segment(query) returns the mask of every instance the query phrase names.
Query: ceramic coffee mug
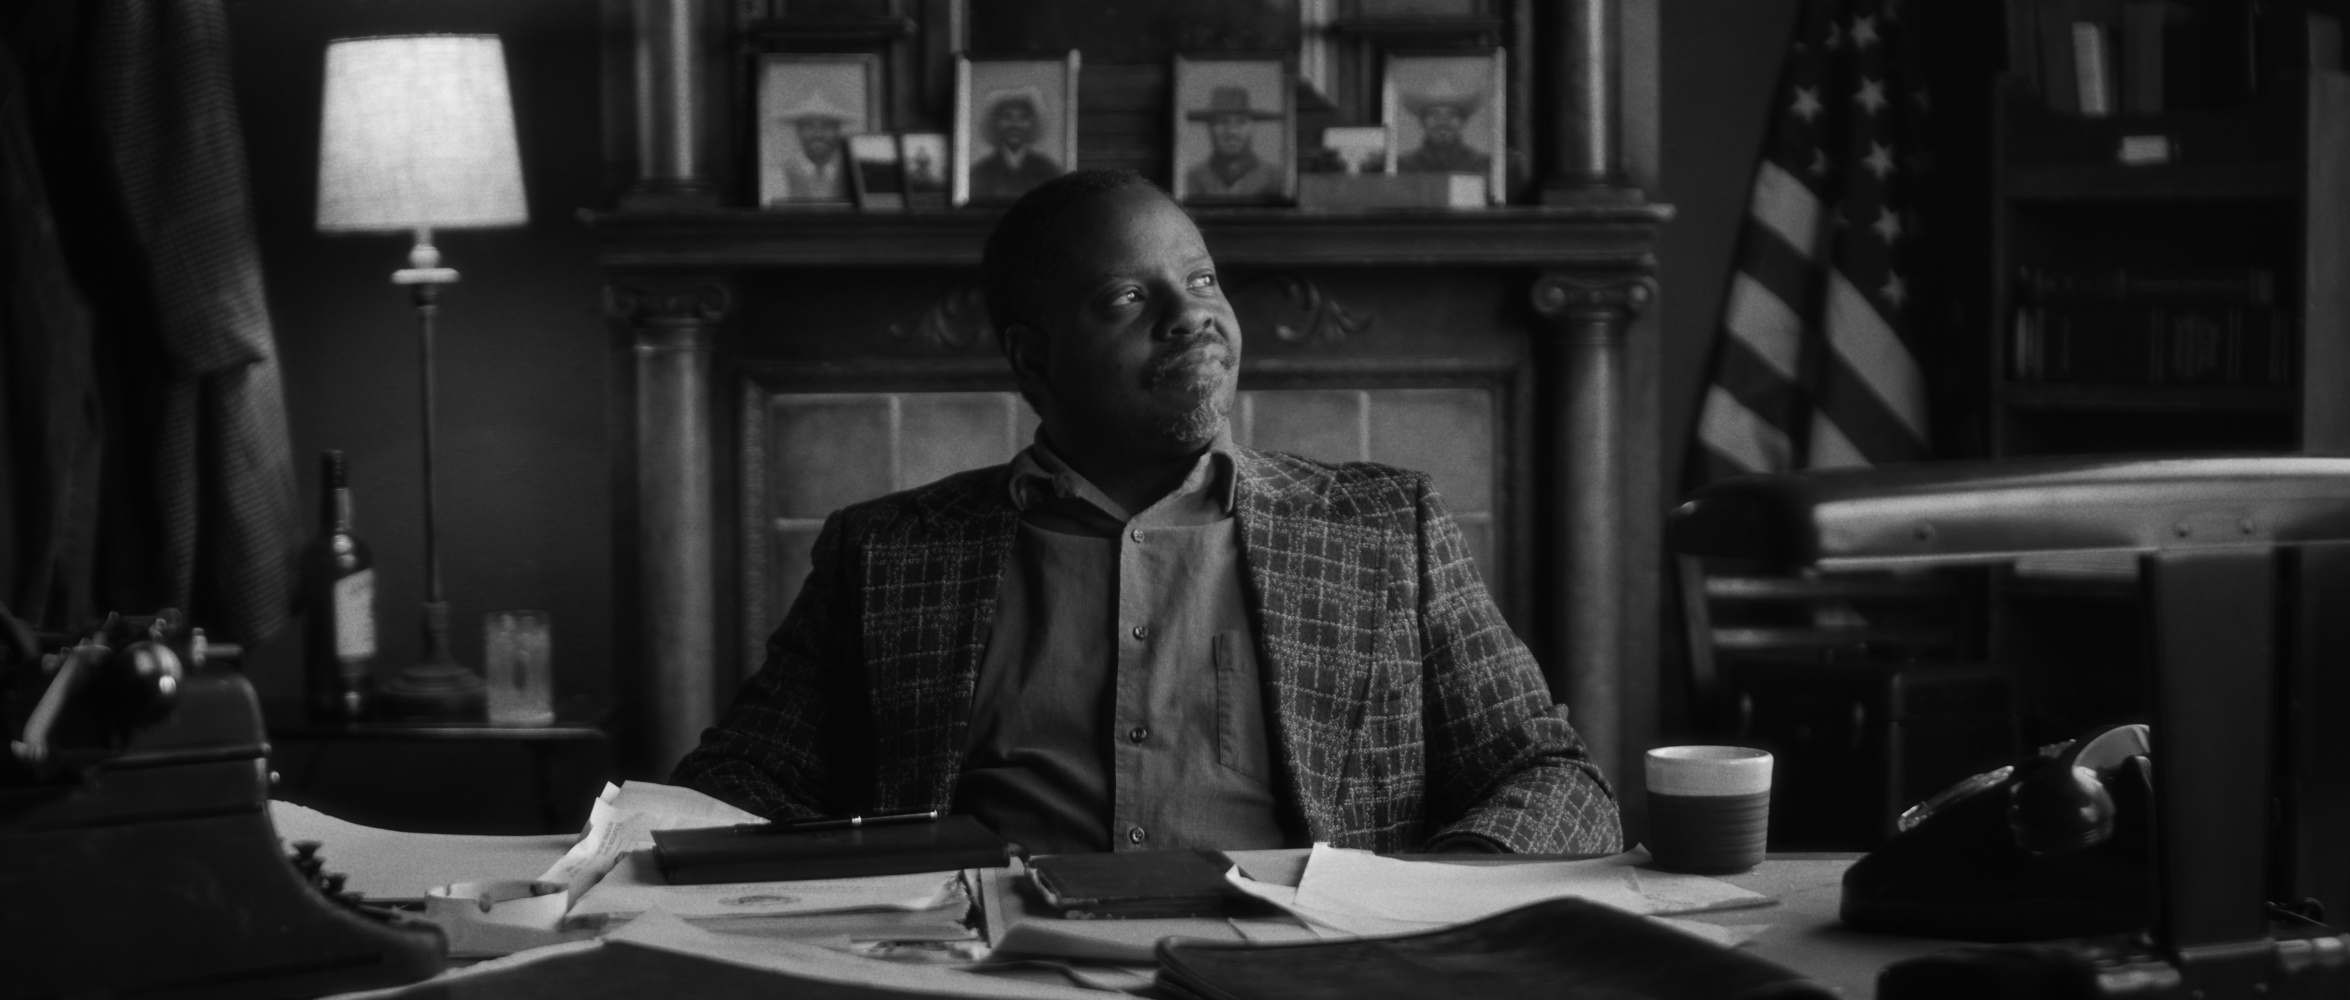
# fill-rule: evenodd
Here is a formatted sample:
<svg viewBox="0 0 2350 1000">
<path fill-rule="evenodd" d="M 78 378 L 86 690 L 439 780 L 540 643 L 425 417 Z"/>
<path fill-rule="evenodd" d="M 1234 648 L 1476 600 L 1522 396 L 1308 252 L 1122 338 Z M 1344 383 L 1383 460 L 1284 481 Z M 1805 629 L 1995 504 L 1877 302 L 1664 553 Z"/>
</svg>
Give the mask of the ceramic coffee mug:
<svg viewBox="0 0 2350 1000">
<path fill-rule="evenodd" d="M 1648 828 L 1646 843 L 1656 867 L 1677 872 L 1716 874 L 1750 870 L 1762 861 L 1765 850 L 1773 756 L 1764 750 L 1726 746 L 1677 746 L 1652 749 L 1646 753 Z"/>
</svg>

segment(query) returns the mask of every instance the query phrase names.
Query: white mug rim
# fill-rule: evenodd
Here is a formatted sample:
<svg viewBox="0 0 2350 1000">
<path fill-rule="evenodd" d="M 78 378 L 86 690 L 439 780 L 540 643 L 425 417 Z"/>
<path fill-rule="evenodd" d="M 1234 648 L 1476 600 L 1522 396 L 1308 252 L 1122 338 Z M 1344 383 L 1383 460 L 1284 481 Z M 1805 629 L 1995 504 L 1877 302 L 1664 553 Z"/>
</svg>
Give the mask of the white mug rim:
<svg viewBox="0 0 2350 1000">
<path fill-rule="evenodd" d="M 1718 745 L 1688 745 L 1653 748 L 1645 753 L 1645 772 L 1648 790 L 1662 794 L 1719 796 L 1767 793 L 1770 789 L 1774 758 L 1769 752 L 1755 748 Z"/>
</svg>

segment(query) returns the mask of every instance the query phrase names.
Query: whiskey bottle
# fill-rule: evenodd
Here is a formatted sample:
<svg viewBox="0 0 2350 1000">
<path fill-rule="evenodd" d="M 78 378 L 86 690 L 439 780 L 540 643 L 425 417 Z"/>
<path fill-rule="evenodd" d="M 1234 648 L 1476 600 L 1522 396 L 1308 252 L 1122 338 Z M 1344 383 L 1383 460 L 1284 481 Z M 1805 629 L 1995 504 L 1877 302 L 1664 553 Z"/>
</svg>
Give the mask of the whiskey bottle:
<svg viewBox="0 0 2350 1000">
<path fill-rule="evenodd" d="M 308 553 L 304 585 L 307 616 L 305 639 L 306 702 L 310 718 L 319 721 L 350 721 L 366 718 L 374 707 L 370 666 L 376 652 L 375 579 L 370 550 L 351 530 L 351 500 L 343 454 L 335 449 L 322 452 L 322 530 Z"/>
</svg>

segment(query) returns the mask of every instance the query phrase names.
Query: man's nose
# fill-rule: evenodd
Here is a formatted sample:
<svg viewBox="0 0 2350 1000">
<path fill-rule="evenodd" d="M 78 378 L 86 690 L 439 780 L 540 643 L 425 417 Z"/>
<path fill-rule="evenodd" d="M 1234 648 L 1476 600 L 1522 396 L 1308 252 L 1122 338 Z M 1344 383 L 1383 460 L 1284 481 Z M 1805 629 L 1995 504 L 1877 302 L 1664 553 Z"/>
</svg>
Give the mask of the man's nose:
<svg viewBox="0 0 2350 1000">
<path fill-rule="evenodd" d="M 1188 295 L 1177 296 L 1165 323 L 1161 324 L 1160 332 L 1162 337 L 1170 339 L 1186 339 L 1212 333 L 1220 334 L 1224 332 L 1217 328 L 1218 318 L 1217 312 L 1203 297 Z"/>
</svg>

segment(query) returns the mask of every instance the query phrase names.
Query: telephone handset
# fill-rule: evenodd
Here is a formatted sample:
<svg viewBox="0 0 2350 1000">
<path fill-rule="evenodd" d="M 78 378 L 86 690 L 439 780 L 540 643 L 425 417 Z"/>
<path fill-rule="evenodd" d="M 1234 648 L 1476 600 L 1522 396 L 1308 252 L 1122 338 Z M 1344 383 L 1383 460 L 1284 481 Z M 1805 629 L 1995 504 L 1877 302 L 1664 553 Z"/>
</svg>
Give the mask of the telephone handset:
<svg viewBox="0 0 2350 1000">
<path fill-rule="evenodd" d="M 2047 747 L 2012 765 L 1966 779 L 1903 814 L 1895 837 L 1847 870 L 1840 916 L 1851 927 L 1977 941 L 2011 941 L 2117 933 L 2148 926 L 2154 914 L 2152 768 L 2147 726 L 2135 724 L 2102 727 L 2071 741 Z"/>
</svg>

